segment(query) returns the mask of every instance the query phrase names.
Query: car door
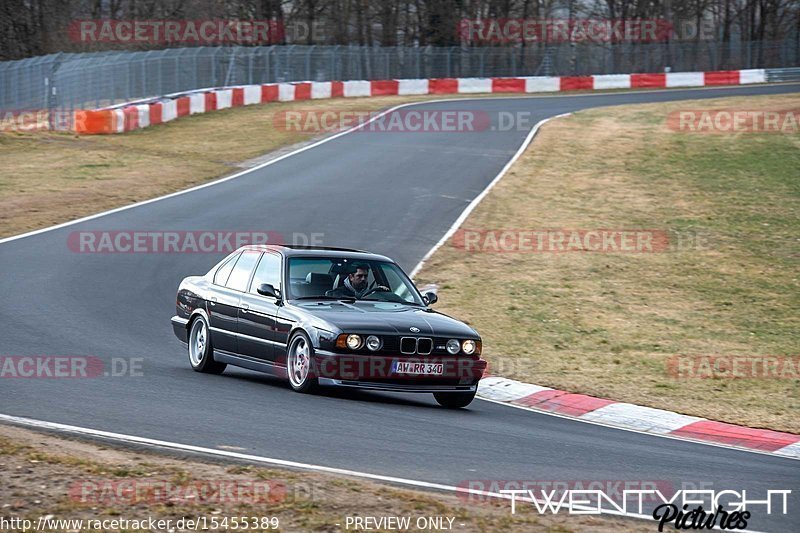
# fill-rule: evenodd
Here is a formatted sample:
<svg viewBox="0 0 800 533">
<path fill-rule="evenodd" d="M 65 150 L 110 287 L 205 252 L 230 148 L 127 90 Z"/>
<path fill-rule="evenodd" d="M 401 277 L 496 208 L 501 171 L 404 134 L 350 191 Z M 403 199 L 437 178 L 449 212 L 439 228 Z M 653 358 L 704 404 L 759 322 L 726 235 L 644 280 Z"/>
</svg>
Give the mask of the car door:
<svg viewBox="0 0 800 533">
<path fill-rule="evenodd" d="M 226 288 L 226 284 L 234 267 L 241 256 L 241 253 L 234 255 L 219 267 L 213 277 L 213 288 L 207 300 L 206 310 L 208 314 L 213 344 L 216 349 L 232 352 L 236 351 L 236 325 L 238 305 L 238 295 Z"/>
<path fill-rule="evenodd" d="M 209 303 L 209 313 L 212 336 L 215 348 L 234 353 L 238 353 L 238 329 L 237 325 L 241 298 L 248 286 L 254 268 L 261 254 L 260 251 L 245 250 L 238 257 L 228 277 L 223 286 L 217 286 L 215 294 Z"/>
<path fill-rule="evenodd" d="M 239 352 L 243 355 L 274 363 L 275 353 L 274 345 L 276 341 L 275 326 L 275 321 L 279 306 L 279 299 L 258 294 L 257 289 L 259 285 L 266 283 L 271 285 L 278 290 L 282 290 L 281 277 L 281 257 L 278 253 L 264 252 L 256 268 L 247 292 L 242 295 L 238 318 L 238 330 Z"/>
</svg>

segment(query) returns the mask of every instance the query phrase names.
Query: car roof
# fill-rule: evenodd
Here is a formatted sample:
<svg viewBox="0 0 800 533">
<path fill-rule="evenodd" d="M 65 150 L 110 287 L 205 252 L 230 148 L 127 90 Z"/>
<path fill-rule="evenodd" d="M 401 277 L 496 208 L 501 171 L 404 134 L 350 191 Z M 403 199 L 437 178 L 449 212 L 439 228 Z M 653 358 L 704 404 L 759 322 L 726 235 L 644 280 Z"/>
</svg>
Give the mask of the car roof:
<svg viewBox="0 0 800 533">
<path fill-rule="evenodd" d="M 340 247 L 318 246 L 288 245 L 267 244 L 265 245 L 247 245 L 240 248 L 236 251 L 248 250 L 257 251 L 272 251 L 280 253 L 287 257 L 331 257 L 394 262 L 392 259 L 382 255 L 360 250 Z"/>
</svg>

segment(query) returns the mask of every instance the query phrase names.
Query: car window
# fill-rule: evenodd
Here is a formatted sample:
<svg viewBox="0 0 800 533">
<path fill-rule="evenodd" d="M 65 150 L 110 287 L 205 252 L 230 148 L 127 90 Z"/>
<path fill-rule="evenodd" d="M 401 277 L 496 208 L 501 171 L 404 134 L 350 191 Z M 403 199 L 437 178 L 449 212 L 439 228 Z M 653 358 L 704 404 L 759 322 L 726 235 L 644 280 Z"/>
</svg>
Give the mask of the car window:
<svg viewBox="0 0 800 533">
<path fill-rule="evenodd" d="M 288 274 L 289 284 L 284 292 L 289 300 L 297 299 L 354 297 L 364 301 L 377 301 L 423 305 L 416 290 L 397 265 L 382 261 L 341 258 L 335 257 L 293 258 L 288 259 Z M 356 291 L 344 286 L 349 274 L 363 270 L 367 272 L 366 282 L 360 288 L 356 277 L 353 281 Z"/>
<path fill-rule="evenodd" d="M 217 270 L 214 276 L 213 281 L 214 284 L 224 286 L 227 282 L 231 272 L 237 260 L 241 254 L 237 254 L 232 257 L 220 267 Z"/>
<path fill-rule="evenodd" d="M 245 291 L 253 269 L 262 252 L 252 251 L 244 251 L 236 263 L 225 286 L 238 291 Z"/>
<path fill-rule="evenodd" d="M 275 288 L 280 290 L 281 286 L 280 280 L 281 268 L 281 256 L 270 253 L 264 253 L 256 269 L 253 279 L 251 283 L 249 292 L 253 293 L 257 293 L 257 288 L 262 284 L 266 283 L 271 285 Z"/>
<path fill-rule="evenodd" d="M 416 302 L 416 298 L 414 294 L 412 294 L 408 286 L 400 275 L 397 267 L 387 263 L 381 263 L 380 267 L 392 292 L 407 302 L 411 303 Z"/>
</svg>

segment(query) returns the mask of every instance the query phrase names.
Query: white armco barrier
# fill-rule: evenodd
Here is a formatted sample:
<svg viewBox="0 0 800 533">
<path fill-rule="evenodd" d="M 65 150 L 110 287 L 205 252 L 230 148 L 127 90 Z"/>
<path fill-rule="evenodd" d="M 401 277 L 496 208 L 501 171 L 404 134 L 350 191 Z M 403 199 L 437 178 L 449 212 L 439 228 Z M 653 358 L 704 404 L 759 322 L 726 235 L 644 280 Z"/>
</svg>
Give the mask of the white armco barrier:
<svg viewBox="0 0 800 533">
<path fill-rule="evenodd" d="M 244 87 L 244 105 L 248 105 L 257 104 L 261 103 L 261 85 L 249 85 Z"/>
<path fill-rule="evenodd" d="M 593 78 L 594 89 L 606 89 L 631 88 L 631 76 L 628 74 L 615 74 L 613 75 L 594 75 Z"/>
<path fill-rule="evenodd" d="M 666 87 L 683 87 L 704 86 L 705 83 L 704 72 L 681 72 L 671 73 L 672 72 L 666 74 Z"/>
<path fill-rule="evenodd" d="M 311 99 L 321 99 L 330 98 L 332 95 L 332 86 L 331 82 L 311 82 Z"/>
<path fill-rule="evenodd" d="M 221 109 L 230 108 L 232 104 L 232 90 L 215 90 L 216 96 L 216 108 Z"/>
<path fill-rule="evenodd" d="M 278 97 L 279 101 L 293 101 L 295 98 L 295 86 L 290 83 L 279 83 L 278 86 Z"/>
<path fill-rule="evenodd" d="M 429 90 L 429 81 L 426 79 L 400 79 L 398 82 L 398 95 L 421 95 L 428 94 Z"/>
<path fill-rule="evenodd" d="M 458 81 L 458 93 L 492 93 L 492 78 L 460 78 Z"/>
<path fill-rule="evenodd" d="M 205 105 L 205 93 L 197 93 L 189 95 L 190 101 L 190 114 L 197 114 L 206 112 Z"/>
<path fill-rule="evenodd" d="M 151 107 L 147 104 L 136 105 L 138 116 L 138 128 L 144 128 L 149 127 L 150 123 L 149 114 L 150 108 Z"/>
<path fill-rule="evenodd" d="M 740 70 L 740 84 L 764 83 L 767 81 L 766 76 L 766 71 L 763 69 L 750 69 L 746 70 Z"/>
<path fill-rule="evenodd" d="M 161 100 L 162 108 L 162 122 L 167 122 L 173 120 L 177 118 L 177 100 Z"/>
<path fill-rule="evenodd" d="M 551 92 L 560 90 L 560 77 L 525 77 L 525 90 L 527 93 L 538 92 Z"/>
<path fill-rule="evenodd" d="M 366 97 L 371 96 L 371 83 L 368 81 L 345 81 L 343 84 L 343 93 L 344 97 Z"/>
</svg>

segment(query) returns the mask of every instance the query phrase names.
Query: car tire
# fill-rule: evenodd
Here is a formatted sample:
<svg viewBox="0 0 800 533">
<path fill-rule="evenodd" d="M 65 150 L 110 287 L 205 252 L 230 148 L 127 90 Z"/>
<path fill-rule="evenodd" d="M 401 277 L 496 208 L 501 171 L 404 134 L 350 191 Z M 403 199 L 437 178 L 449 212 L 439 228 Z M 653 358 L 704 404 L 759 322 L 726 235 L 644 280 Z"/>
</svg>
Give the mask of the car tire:
<svg viewBox="0 0 800 533">
<path fill-rule="evenodd" d="M 220 374 L 226 369 L 227 364 L 215 361 L 213 355 L 213 347 L 209 328 L 205 318 L 201 316 L 197 316 L 190 324 L 189 333 L 187 338 L 188 344 L 188 353 L 190 364 L 193 370 L 203 373 Z"/>
<path fill-rule="evenodd" d="M 318 387 L 318 381 L 314 371 L 313 357 L 314 353 L 313 345 L 307 335 L 300 330 L 291 337 L 287 346 L 287 357 L 286 361 L 287 375 L 290 385 L 295 391 L 302 393 L 311 393 L 316 391 Z"/>
<path fill-rule="evenodd" d="M 471 391 L 469 392 L 438 392 L 433 394 L 437 402 L 443 407 L 450 409 L 457 409 L 466 407 L 472 402 L 476 394 L 476 391 Z"/>
</svg>

